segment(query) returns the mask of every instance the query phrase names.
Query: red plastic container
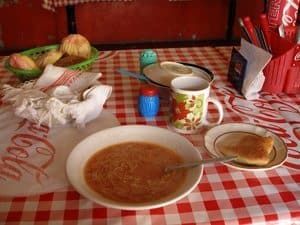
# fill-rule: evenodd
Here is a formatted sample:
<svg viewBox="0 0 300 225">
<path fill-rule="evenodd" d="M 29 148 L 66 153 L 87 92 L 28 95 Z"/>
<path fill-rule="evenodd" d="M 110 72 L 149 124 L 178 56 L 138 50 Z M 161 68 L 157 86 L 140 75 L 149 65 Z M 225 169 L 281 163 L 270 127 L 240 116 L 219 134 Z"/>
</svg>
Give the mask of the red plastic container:
<svg viewBox="0 0 300 225">
<path fill-rule="evenodd" d="M 296 58 L 299 46 L 299 45 L 293 43 L 286 39 L 282 38 L 276 33 L 271 33 L 271 45 L 273 57 L 272 59 L 264 69 L 263 71 L 265 76 L 265 81 L 262 90 L 274 93 L 281 93 L 284 91 L 287 93 L 299 93 L 300 91 L 298 87 L 299 85 L 298 83 L 300 79 L 300 75 L 299 71 L 300 63 L 298 59 Z"/>
<path fill-rule="evenodd" d="M 284 92 L 287 93 L 291 93 L 295 94 L 296 93 L 300 93 L 300 44 L 298 44 L 295 48 L 295 53 L 293 58 L 293 62 L 291 68 L 288 70 L 284 88 Z"/>
</svg>

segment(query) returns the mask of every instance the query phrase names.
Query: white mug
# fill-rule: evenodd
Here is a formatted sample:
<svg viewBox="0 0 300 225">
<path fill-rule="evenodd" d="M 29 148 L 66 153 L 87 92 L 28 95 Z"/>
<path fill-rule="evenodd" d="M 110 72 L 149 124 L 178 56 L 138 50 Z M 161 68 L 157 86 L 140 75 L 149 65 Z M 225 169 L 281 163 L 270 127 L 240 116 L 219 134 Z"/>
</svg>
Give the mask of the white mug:
<svg viewBox="0 0 300 225">
<path fill-rule="evenodd" d="M 223 108 L 221 104 L 217 99 L 209 97 L 210 89 L 210 83 L 206 80 L 200 77 L 192 76 L 185 76 L 183 77 L 178 77 L 172 80 L 171 83 L 170 110 L 169 127 L 180 133 L 190 134 L 191 133 L 196 133 L 204 126 L 211 126 L 219 124 L 222 122 L 224 113 L 223 112 Z M 208 105 L 209 103 L 213 103 L 218 111 L 219 117 L 216 122 L 210 122 L 206 119 L 207 115 Z"/>
</svg>

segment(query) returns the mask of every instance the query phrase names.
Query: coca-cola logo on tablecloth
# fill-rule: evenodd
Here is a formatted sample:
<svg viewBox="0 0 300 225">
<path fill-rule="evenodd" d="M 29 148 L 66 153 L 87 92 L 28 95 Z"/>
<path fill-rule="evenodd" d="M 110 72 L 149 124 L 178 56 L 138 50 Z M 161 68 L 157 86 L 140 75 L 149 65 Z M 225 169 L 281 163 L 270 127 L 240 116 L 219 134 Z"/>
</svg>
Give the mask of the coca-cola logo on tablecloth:
<svg viewBox="0 0 300 225">
<path fill-rule="evenodd" d="M 15 116 L 10 106 L 8 107 L 0 107 L 0 129 L 1 133 L 0 140 L 0 196 L 24 196 L 49 192 L 59 189 L 68 187 L 70 185 L 65 173 L 65 165 L 67 157 L 74 147 L 82 140 L 88 136 L 103 129 L 118 126 L 119 122 L 114 115 L 103 110 L 100 116 L 89 123 L 83 128 L 79 129 L 71 124 L 67 124 L 63 126 L 54 126 L 50 128 Z"/>
<path fill-rule="evenodd" d="M 229 108 L 239 115 L 239 116 L 243 117 L 243 121 L 247 118 L 250 123 L 258 125 L 276 134 L 284 140 L 286 144 L 289 151 L 288 158 L 284 165 L 290 168 L 296 169 L 300 169 L 300 153 L 299 149 L 300 131 L 300 121 L 299 110 L 295 106 L 288 102 L 276 98 L 270 94 L 261 94 L 260 100 L 248 101 L 241 96 L 236 95 L 236 91 L 229 88 L 218 88 L 218 91 L 224 95 L 224 100 L 227 108 Z"/>
<path fill-rule="evenodd" d="M 37 182 L 40 183 L 42 178 L 48 176 L 45 170 L 51 163 L 53 160 L 55 152 L 54 146 L 46 139 L 49 131 L 49 128 L 45 126 L 40 127 L 35 124 L 24 119 L 19 124 L 19 126 L 16 131 L 22 128 L 24 128 L 28 131 L 25 133 L 22 132 L 14 134 L 10 139 L 10 144 L 5 150 L 6 154 L 1 155 L 0 174 L 0 180 L 11 180 L 20 181 L 24 174 L 30 175 L 34 177 Z M 33 154 L 37 154 L 39 156 L 39 160 L 29 160 Z"/>
</svg>

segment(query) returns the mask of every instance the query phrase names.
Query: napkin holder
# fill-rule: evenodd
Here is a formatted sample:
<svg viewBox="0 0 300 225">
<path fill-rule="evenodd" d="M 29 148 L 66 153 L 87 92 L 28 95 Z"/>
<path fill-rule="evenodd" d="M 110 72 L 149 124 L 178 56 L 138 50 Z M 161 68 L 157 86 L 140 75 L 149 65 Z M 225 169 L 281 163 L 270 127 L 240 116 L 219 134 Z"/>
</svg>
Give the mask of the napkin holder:
<svg viewBox="0 0 300 225">
<path fill-rule="evenodd" d="M 274 32 L 270 32 L 270 37 L 272 54 L 272 58 L 263 69 L 263 73 L 265 78 L 261 91 L 266 91 L 272 93 L 278 94 L 279 93 L 296 94 L 300 93 L 300 43 L 295 43 L 291 42 L 288 38 L 282 38 L 278 34 Z M 230 64 L 234 62 L 233 54 L 231 57 Z M 228 79 L 230 76 L 230 70 L 228 73 Z M 251 44 L 254 50 L 256 48 Z M 246 42 L 248 41 L 241 39 Z M 234 83 L 232 84 L 236 87 Z M 236 88 L 238 91 L 240 89 Z"/>
<path fill-rule="evenodd" d="M 241 94 L 248 100 L 252 100 L 257 99 L 262 88 L 265 80 L 263 70 L 272 57 L 272 55 L 268 52 L 263 49 L 256 46 L 250 43 L 244 39 L 241 39 L 241 46 L 239 51 L 233 48 L 230 62 L 229 67 L 228 75 L 228 79 L 233 85 L 237 91 Z"/>
</svg>

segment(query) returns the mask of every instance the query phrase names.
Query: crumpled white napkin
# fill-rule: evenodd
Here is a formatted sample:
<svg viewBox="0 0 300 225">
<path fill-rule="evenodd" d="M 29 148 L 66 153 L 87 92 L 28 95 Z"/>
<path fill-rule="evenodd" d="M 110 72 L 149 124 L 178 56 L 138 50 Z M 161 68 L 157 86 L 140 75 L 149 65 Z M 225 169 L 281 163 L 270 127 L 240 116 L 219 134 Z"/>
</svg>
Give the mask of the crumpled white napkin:
<svg viewBox="0 0 300 225">
<path fill-rule="evenodd" d="M 6 84 L 2 87 L 3 96 L 2 100 L 4 102 L 12 104 L 15 114 L 20 117 L 24 118 L 37 123 L 46 125 L 50 127 L 56 124 L 74 123 L 77 127 L 84 127 L 86 123 L 98 117 L 102 110 L 105 102 L 110 96 L 112 91 L 112 87 L 107 85 L 102 85 L 97 79 L 101 77 L 102 73 L 81 72 L 51 65 L 48 65 L 41 76 L 37 80 L 26 82 L 17 87 Z"/>
</svg>

